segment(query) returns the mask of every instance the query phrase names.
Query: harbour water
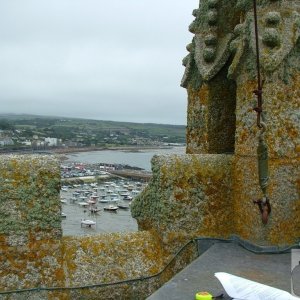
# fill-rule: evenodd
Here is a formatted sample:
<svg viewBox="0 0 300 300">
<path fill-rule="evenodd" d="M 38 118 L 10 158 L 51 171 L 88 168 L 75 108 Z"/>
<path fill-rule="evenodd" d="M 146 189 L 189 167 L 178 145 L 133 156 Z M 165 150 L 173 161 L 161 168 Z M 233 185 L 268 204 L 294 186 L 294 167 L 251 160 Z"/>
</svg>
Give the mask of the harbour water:
<svg viewBox="0 0 300 300">
<path fill-rule="evenodd" d="M 92 152 L 80 152 L 66 155 L 67 161 L 88 163 L 92 164 L 99 163 L 124 164 L 135 167 L 138 167 L 146 170 L 147 171 L 151 171 L 151 159 L 154 155 L 175 154 L 185 154 L 185 147 L 174 147 L 172 148 L 164 149 L 160 149 L 140 150 L 135 152 L 116 150 L 90 151 Z"/>
<path fill-rule="evenodd" d="M 65 217 L 62 218 L 62 223 L 63 235 L 79 235 L 114 232 L 128 232 L 137 231 L 137 221 L 131 217 L 130 206 L 131 200 L 123 200 L 124 198 L 120 194 L 117 189 L 125 185 L 134 187 L 132 191 L 122 190 L 132 198 L 142 191 L 141 190 L 146 186 L 138 182 L 127 181 L 118 179 L 118 180 L 109 179 L 109 180 L 97 185 L 92 188 L 89 184 L 82 185 L 78 187 L 71 186 L 63 188 L 61 192 L 62 211 Z M 88 226 L 81 224 L 82 220 L 92 220 L 96 225 Z M 98 196 L 95 204 L 89 205 L 87 200 L 92 198 L 91 195 Z M 119 208 L 116 210 L 107 210 L 105 209 L 111 205 L 121 205 L 123 208 Z M 91 213 L 91 207 L 100 211 L 96 213 Z M 82 203 L 88 203 L 85 205 Z"/>
<path fill-rule="evenodd" d="M 130 201 L 124 201 L 117 189 L 124 189 L 123 186 L 132 186 L 132 189 L 128 191 L 129 196 L 134 199 L 143 189 L 146 186 L 140 182 L 116 179 L 109 179 L 109 182 L 98 183 L 96 188 L 86 184 L 86 185 L 78 187 L 71 186 L 61 191 L 62 211 L 66 216 L 62 221 L 63 235 L 79 235 L 116 232 L 130 232 L 137 231 L 137 221 L 131 217 L 130 209 L 118 209 L 115 211 L 108 211 L 104 209 L 110 204 L 117 205 L 122 205 L 129 206 Z M 144 169 L 150 172 L 151 168 L 151 159 L 154 155 L 171 154 L 184 154 L 185 147 L 176 147 L 171 149 L 154 149 L 135 152 L 108 150 L 103 151 L 81 152 L 67 155 L 67 159 L 63 163 L 70 163 L 74 162 L 86 164 L 96 164 L 100 163 L 119 164 L 123 164 Z M 79 205 L 80 201 L 87 201 L 91 195 L 95 195 L 99 196 L 95 205 L 100 211 L 96 214 L 90 212 L 90 206 L 84 206 Z M 106 199 L 111 200 L 108 191 L 118 195 L 118 201 L 104 203 L 100 201 L 101 197 L 106 194 Z M 95 225 L 89 226 L 82 225 L 80 221 L 86 219 L 96 222 Z M 84 193 L 83 190 L 90 191 L 90 195 L 84 200 L 79 200 Z M 74 200 L 74 195 L 79 189 L 81 194 L 78 195 L 78 199 Z"/>
</svg>

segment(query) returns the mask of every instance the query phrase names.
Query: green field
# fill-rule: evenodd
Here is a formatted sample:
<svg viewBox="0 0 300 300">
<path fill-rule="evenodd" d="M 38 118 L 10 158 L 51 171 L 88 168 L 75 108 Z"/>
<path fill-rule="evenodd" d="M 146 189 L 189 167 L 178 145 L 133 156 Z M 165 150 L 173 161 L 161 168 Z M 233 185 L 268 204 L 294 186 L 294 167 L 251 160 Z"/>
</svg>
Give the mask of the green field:
<svg viewBox="0 0 300 300">
<path fill-rule="evenodd" d="M 132 143 L 132 139 L 136 139 L 151 143 L 153 141 L 185 144 L 185 126 L 181 125 L 169 125 L 163 124 L 141 123 L 119 122 L 74 118 L 56 117 L 52 117 L 32 115 L 4 114 L 0 114 L 0 129 L 8 130 L 6 129 L 17 130 L 22 136 L 29 137 L 35 135 L 47 137 L 55 137 L 63 140 L 76 141 L 80 141 L 87 146 L 92 145 L 117 144 L 126 145 Z"/>
</svg>

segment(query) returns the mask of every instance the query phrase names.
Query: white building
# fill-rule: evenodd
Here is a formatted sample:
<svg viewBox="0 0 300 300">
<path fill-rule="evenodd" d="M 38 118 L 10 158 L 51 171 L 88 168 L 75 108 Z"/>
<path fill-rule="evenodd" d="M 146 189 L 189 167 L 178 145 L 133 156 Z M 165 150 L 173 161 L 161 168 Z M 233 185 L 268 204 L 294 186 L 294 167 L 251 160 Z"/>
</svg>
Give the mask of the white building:
<svg viewBox="0 0 300 300">
<path fill-rule="evenodd" d="M 22 142 L 23 145 L 30 146 L 32 145 L 32 142 L 30 140 L 26 140 Z"/>
<path fill-rule="evenodd" d="M 45 144 L 51 147 L 53 146 L 57 146 L 58 144 L 58 139 L 56 138 L 52 138 L 48 137 L 44 139 L 45 143 Z"/>
<path fill-rule="evenodd" d="M 14 145 L 14 143 L 12 139 L 7 137 L 5 138 L 1 138 L 0 141 L 0 146 L 3 146 Z"/>
</svg>

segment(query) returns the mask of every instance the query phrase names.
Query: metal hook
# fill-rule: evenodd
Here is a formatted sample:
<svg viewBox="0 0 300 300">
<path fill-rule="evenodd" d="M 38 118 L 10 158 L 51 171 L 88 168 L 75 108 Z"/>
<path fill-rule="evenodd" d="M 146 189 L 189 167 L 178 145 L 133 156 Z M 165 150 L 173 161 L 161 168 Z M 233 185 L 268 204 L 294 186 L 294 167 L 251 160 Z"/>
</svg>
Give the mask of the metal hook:
<svg viewBox="0 0 300 300">
<path fill-rule="evenodd" d="M 271 212 L 271 206 L 268 198 L 267 197 L 263 197 L 263 199 L 255 200 L 254 199 L 253 203 L 258 205 L 260 211 L 262 216 L 262 220 L 263 224 L 267 224 L 268 222 L 268 218 Z"/>
</svg>

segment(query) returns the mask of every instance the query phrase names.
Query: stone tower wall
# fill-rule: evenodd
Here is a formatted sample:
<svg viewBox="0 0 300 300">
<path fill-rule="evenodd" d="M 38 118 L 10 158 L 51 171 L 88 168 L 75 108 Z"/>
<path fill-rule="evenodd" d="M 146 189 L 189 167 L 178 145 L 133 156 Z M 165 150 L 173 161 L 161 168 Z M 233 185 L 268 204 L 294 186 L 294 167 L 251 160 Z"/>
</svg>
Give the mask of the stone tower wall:
<svg viewBox="0 0 300 300">
<path fill-rule="evenodd" d="M 162 221 L 152 214 L 143 211 L 140 204 L 136 200 L 133 210 L 141 228 L 155 228 L 158 234 L 168 241 L 166 226 L 173 234 L 174 241 L 179 232 L 187 238 L 198 234 L 223 237 L 233 234 L 262 245 L 281 245 L 292 244 L 300 239 L 300 158 L 299 153 L 300 137 L 300 38 L 300 1 L 274 0 L 262 0 L 257 2 L 261 75 L 263 80 L 263 119 L 267 127 L 265 137 L 269 153 L 269 184 L 267 193 L 272 209 L 267 225 L 262 223 L 262 217 L 257 205 L 252 204 L 254 200 L 261 199 L 263 195 L 259 185 L 257 158 L 257 148 L 260 131 L 256 125 L 256 114 L 253 109 L 257 101 L 253 93 L 257 86 L 257 76 L 253 8 L 253 0 L 203 0 L 193 12 L 195 19 L 188 29 L 194 34 L 192 41 L 187 47 L 189 53 L 183 60 L 185 71 L 181 85 L 188 90 L 187 144 L 187 156 L 153 160 L 154 179 L 147 192 L 140 196 L 139 201 L 148 207 L 154 202 L 157 207 L 168 205 L 167 211 L 172 211 L 166 221 L 163 213 Z M 168 178 L 167 187 L 163 178 Z"/>
</svg>

